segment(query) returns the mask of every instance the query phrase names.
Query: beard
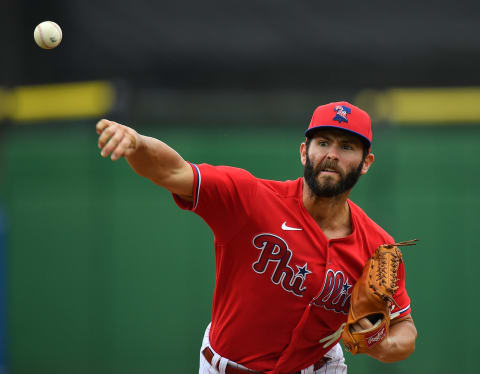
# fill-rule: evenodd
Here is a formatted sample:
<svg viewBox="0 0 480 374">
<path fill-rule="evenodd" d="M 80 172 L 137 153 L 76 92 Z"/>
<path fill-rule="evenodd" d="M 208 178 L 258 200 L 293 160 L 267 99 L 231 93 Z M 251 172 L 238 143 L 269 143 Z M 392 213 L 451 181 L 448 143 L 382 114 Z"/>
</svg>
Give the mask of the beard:
<svg viewBox="0 0 480 374">
<path fill-rule="evenodd" d="M 313 166 L 310 160 L 307 151 L 306 162 L 304 169 L 304 178 L 313 194 L 318 197 L 326 197 L 328 198 L 337 196 L 353 188 L 361 175 L 361 171 L 364 163 L 363 159 L 356 168 L 351 168 L 345 173 L 337 167 L 337 162 L 329 160 L 326 160 L 315 168 Z M 338 173 L 340 180 L 336 183 L 331 176 L 327 176 L 321 183 L 317 178 L 323 169 L 331 169 Z"/>
</svg>

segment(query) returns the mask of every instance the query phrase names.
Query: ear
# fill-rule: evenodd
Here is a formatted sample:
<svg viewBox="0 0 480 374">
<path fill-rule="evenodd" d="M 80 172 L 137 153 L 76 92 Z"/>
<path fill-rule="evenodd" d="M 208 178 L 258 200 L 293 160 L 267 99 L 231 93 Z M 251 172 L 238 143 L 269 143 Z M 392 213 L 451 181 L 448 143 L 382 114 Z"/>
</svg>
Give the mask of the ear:
<svg viewBox="0 0 480 374">
<path fill-rule="evenodd" d="M 300 146 L 300 152 L 301 162 L 304 167 L 306 163 L 306 145 L 304 141 Z"/>
<path fill-rule="evenodd" d="M 366 157 L 362 168 L 361 173 L 363 175 L 367 173 L 371 165 L 373 164 L 374 160 L 374 155 L 373 153 L 369 153 Z"/>
</svg>

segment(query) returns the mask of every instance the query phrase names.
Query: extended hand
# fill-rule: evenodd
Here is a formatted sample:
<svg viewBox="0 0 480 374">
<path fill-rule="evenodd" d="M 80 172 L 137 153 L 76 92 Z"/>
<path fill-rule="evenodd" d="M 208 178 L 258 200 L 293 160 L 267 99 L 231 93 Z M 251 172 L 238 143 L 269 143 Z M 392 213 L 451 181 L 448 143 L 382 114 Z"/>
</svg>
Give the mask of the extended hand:
<svg viewBox="0 0 480 374">
<path fill-rule="evenodd" d="M 131 155 L 137 149 L 140 139 L 139 134 L 131 128 L 109 120 L 103 119 L 96 124 L 96 131 L 99 135 L 98 146 L 101 150 L 101 157 L 108 157 L 111 153 L 111 159 L 116 160 L 122 157 Z"/>
</svg>

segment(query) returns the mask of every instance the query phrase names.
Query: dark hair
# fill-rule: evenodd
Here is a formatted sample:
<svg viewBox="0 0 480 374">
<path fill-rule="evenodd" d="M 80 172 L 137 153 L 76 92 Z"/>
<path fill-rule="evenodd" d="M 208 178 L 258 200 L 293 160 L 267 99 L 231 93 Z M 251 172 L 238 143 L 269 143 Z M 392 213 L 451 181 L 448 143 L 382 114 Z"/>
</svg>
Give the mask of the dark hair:
<svg viewBox="0 0 480 374">
<path fill-rule="evenodd" d="M 366 157 L 370 152 L 370 145 L 363 139 L 359 137 L 362 142 L 363 148 L 363 157 L 362 155 L 363 162 L 366 158 Z M 308 152 L 310 144 L 313 138 L 314 137 L 309 137 L 311 138 L 307 138 L 306 143 L 306 151 Z"/>
</svg>

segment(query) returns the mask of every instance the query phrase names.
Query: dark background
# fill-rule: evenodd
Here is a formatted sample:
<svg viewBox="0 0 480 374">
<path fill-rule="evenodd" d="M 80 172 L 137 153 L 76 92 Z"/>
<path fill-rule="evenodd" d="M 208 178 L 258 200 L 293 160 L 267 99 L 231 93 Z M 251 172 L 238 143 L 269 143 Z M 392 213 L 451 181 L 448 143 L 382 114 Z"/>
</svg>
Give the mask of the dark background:
<svg viewBox="0 0 480 374">
<path fill-rule="evenodd" d="M 362 87 L 480 85 L 479 17 L 480 3 L 473 1 L 407 1 L 401 2 L 369 1 L 344 1 L 340 2 L 267 0 L 263 1 L 145 1 L 37 1 L 3 0 L 1 10 L 2 30 L 2 56 L 0 81 L 6 84 L 17 84 L 96 79 L 126 79 L 137 87 L 197 89 L 277 89 L 292 90 L 347 89 Z M 42 20 L 54 20 L 63 28 L 64 40 L 60 49 L 46 53 L 33 44 L 33 28 Z"/>
</svg>

